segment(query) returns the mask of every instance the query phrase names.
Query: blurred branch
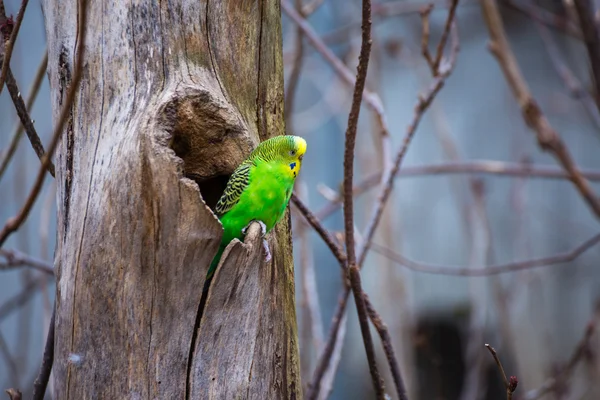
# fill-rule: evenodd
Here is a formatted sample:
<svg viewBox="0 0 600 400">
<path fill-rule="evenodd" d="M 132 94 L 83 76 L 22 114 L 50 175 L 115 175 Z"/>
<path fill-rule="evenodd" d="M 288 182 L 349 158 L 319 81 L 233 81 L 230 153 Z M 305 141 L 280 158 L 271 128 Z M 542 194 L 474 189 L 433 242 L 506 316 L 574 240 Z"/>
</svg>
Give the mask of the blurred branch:
<svg viewBox="0 0 600 400">
<path fill-rule="evenodd" d="M 43 400 L 49 380 L 52 368 L 54 355 L 55 318 L 55 312 L 56 306 L 53 309 L 48 331 L 42 362 L 39 373 L 34 382 L 33 394 L 32 399 L 35 400 Z"/>
<path fill-rule="evenodd" d="M 497 5 L 495 0 L 482 0 L 481 6 L 490 34 L 491 41 L 489 47 L 497 59 L 520 107 L 526 124 L 535 131 L 538 143 L 542 150 L 549 152 L 555 157 L 569 174 L 571 180 L 594 213 L 600 219 L 600 201 L 591 188 L 588 181 L 584 178 L 574 162 L 568 150 L 559 135 L 551 126 L 532 96 L 526 83 L 521 74 L 518 64 L 507 40 Z"/>
<path fill-rule="evenodd" d="M 329 365 L 323 374 L 320 393 L 319 392 L 318 400 L 324 400 L 328 399 L 330 394 L 333 389 L 333 385 L 338 367 L 341 359 L 343 345 L 346 333 L 347 321 L 347 315 L 345 312 L 339 322 L 340 327 L 337 331 L 336 339 L 332 343 L 336 344 L 332 351 L 331 359 Z"/>
<path fill-rule="evenodd" d="M 504 369 L 500 360 L 494 348 L 488 344 L 484 344 L 489 351 L 494 359 L 502 376 L 506 391 L 507 396 L 507 400 L 511 400 L 513 392 L 515 391 L 518 385 L 518 380 L 516 376 L 511 376 L 509 381 L 506 375 Z"/>
<path fill-rule="evenodd" d="M 16 295 L 11 298 L 5 302 L 0 306 L 0 322 L 9 315 L 24 305 L 34 297 L 32 294 L 38 289 L 42 281 L 46 281 L 44 276 L 31 280 L 24 285 L 22 290 Z"/>
<path fill-rule="evenodd" d="M 46 170 L 50 164 L 52 155 L 58 143 L 69 115 L 78 89 L 82 74 L 83 61 L 85 48 L 87 8 L 87 0 L 79 0 L 78 41 L 75 66 L 72 81 L 63 107 L 58 118 L 58 122 L 53 133 L 52 139 L 47 151 L 42 160 L 42 164 L 40 168 L 34 185 L 24 205 L 16 216 L 9 219 L 3 228 L 0 232 L 0 247 L 2 246 L 10 234 L 17 230 L 26 219 L 38 196 L 43 184 L 46 174 Z"/>
<path fill-rule="evenodd" d="M 410 259 L 386 247 L 373 243 L 372 247 L 374 251 L 399 264 L 413 271 L 433 274 L 453 276 L 478 277 L 484 277 L 539 267 L 547 266 L 569 262 L 574 260 L 592 247 L 600 242 L 600 234 L 597 234 L 571 250 L 551 256 L 503 264 L 493 265 L 483 268 L 465 268 L 422 263 Z"/>
<path fill-rule="evenodd" d="M 560 384 L 565 382 L 571 375 L 576 366 L 584 357 L 590 349 L 590 341 L 595 330 L 595 325 L 593 321 L 590 321 L 587 325 L 583 336 L 578 343 L 565 367 L 558 373 L 544 382 L 539 388 L 530 390 L 524 394 L 522 400 L 537 400 L 549 393 L 553 392 Z"/>
<path fill-rule="evenodd" d="M 561 56 L 558 47 L 552 37 L 552 34 L 548 28 L 536 21 L 535 25 L 537 27 L 548 54 L 557 73 L 561 78 L 572 96 L 581 101 L 589 116 L 593 119 L 596 126 L 600 128 L 600 115 L 598 107 L 591 95 L 580 83 Z"/>
<path fill-rule="evenodd" d="M 349 86 L 355 86 L 357 81 L 352 72 L 321 39 L 307 21 L 295 11 L 288 1 L 284 0 L 280 3 L 283 10 L 301 30 L 309 42 L 322 56 L 331 66 L 336 74 Z M 361 94 L 365 103 L 377 116 L 376 120 L 385 146 L 389 144 L 390 136 L 384 109 L 383 105 L 378 95 L 369 91 L 364 87 Z M 388 160 L 384 160 L 383 164 L 388 166 Z"/>
<path fill-rule="evenodd" d="M 532 3 L 524 4 L 520 1 L 506 0 L 502 0 L 501 4 L 516 10 L 537 21 L 547 26 L 549 26 L 561 31 L 577 39 L 582 39 L 582 38 L 579 28 L 569 20 L 559 15 L 553 13 Z"/>
<path fill-rule="evenodd" d="M 20 106 L 14 103 L 21 120 L 17 125 L 10 144 L 6 154 L 0 162 L 0 179 L 1 179 L 17 148 L 24 129 L 25 124 L 24 121 L 32 121 L 26 111 L 31 111 L 38 94 L 47 67 L 48 57 L 47 50 L 45 50 L 44 57 L 40 63 L 33 83 L 30 88 L 26 106 L 24 107 Z M 32 130 L 28 130 L 28 136 L 33 147 L 37 155 L 37 150 L 35 142 L 39 144 L 43 156 L 43 147 L 41 146 L 41 142 L 34 129 Z M 54 166 L 50 164 L 49 172 L 54 176 Z M 24 111 L 25 115 L 21 118 L 20 110 Z M 12 96 L 11 86 L 7 84 L 7 85 Z M 38 154 L 40 159 L 43 157 Z"/>
<path fill-rule="evenodd" d="M 437 77 L 440 73 L 439 69 L 443 54 L 444 49 L 451 29 L 450 28 L 454 21 L 455 12 L 458 4 L 458 0 L 452 0 L 449 11 L 442 34 L 437 46 L 435 58 L 432 57 L 428 49 L 430 32 L 429 25 L 429 16 L 434 6 L 430 4 L 421 10 L 422 24 L 422 54 L 426 60 L 431 70 L 432 76 Z"/>
<path fill-rule="evenodd" d="M 54 270 L 52 264 L 43 260 L 27 255 L 16 250 L 0 249 L 0 256 L 3 256 L 6 260 L 6 262 L 0 264 L 0 270 L 6 270 L 20 267 L 27 266 L 50 275 L 54 275 Z"/>
<path fill-rule="evenodd" d="M 22 398 L 22 393 L 17 389 L 11 388 L 4 391 L 9 395 L 10 400 L 21 400 Z"/>
<path fill-rule="evenodd" d="M 598 31 L 598 28 L 594 20 L 595 8 L 590 0 L 573 0 L 574 7 L 577 12 L 579 23 L 589 57 L 595 86 L 595 97 L 600 96 L 600 35 Z"/>
<path fill-rule="evenodd" d="M 3 357 L 5 361 L 8 371 L 8 378 L 10 383 L 15 385 L 19 385 L 18 367 L 16 362 L 15 357 L 12 356 L 10 352 L 9 347 L 3 335 L 0 331 L 0 353 Z"/>
<path fill-rule="evenodd" d="M 2 68 L 0 72 L 0 93 L 1 95 L 9 69 L 9 65 L 16 39 L 19 32 L 28 2 L 28 0 L 22 0 L 20 9 L 19 10 L 16 21 L 13 26 L 12 21 L 8 21 L 4 13 L 4 6 L 0 18 L 0 26 L 2 26 L 2 33 L 6 36 L 7 31 L 10 31 L 10 39 L 6 42 L 3 61 L 1 62 Z M 12 26 L 7 26 L 9 22 Z"/>
<path fill-rule="evenodd" d="M 319 298 L 319 293 L 317 289 L 313 250 L 307 226 L 304 224 L 300 224 L 298 236 L 300 243 L 300 259 L 299 266 L 302 285 L 302 332 L 305 343 L 304 348 L 309 350 L 311 341 L 316 355 L 321 352 L 324 342 L 324 331 L 322 321 L 322 316 Z M 308 377 L 312 368 L 310 364 L 313 355 L 308 351 L 304 351 L 301 355 L 302 369 L 302 377 Z M 298 196 L 308 201 L 307 187 L 305 181 L 296 181 L 296 191 Z"/>
<path fill-rule="evenodd" d="M 449 76 L 454 67 L 456 58 L 459 48 L 456 24 L 446 24 L 446 28 L 453 27 L 454 34 L 452 36 L 452 50 L 448 60 L 441 64 L 433 83 L 425 95 L 420 95 L 414 113 L 413 119 L 408 129 L 401 146 L 396 155 L 391 170 L 386 174 L 384 173 L 381 179 L 380 191 L 375 204 L 370 218 L 365 229 L 364 242 L 359 250 L 358 265 L 362 267 L 375 232 L 383 214 L 383 210 L 392 191 L 395 178 L 400 168 L 402 162 L 423 115 L 445 83 L 445 79 Z M 449 12 L 448 18 L 452 17 Z"/>
<path fill-rule="evenodd" d="M 428 165 L 403 167 L 396 176 L 400 178 L 409 178 L 448 174 L 478 174 L 495 175 L 507 177 L 525 177 L 545 179 L 570 179 L 569 174 L 559 167 L 547 166 L 536 166 L 529 164 L 507 162 L 491 160 L 473 160 L 461 162 L 450 162 Z M 358 196 L 375 187 L 381 181 L 382 173 L 376 172 L 366 177 L 354 186 L 354 195 Z M 341 207 L 342 197 L 336 192 L 336 198 L 329 198 L 329 202 L 313 215 L 319 219 L 325 219 Z M 600 181 L 600 170 L 581 169 L 582 176 L 592 181 Z"/>
<path fill-rule="evenodd" d="M 397 393 L 400 400 L 407 400 L 408 398 L 398 362 L 392 345 L 392 341 L 387 327 L 380 316 L 374 308 L 366 292 L 364 295 L 364 299 L 368 314 L 372 322 L 380 337 L 384 350 L 396 388 Z"/>
<path fill-rule="evenodd" d="M 311 2 L 302 6 L 301 10 L 301 14 L 305 17 L 310 15 L 314 13 L 324 2 L 324 0 L 312 0 Z"/>
<path fill-rule="evenodd" d="M 288 130 L 292 129 L 292 124 L 293 108 L 297 87 L 302 70 L 302 65 L 304 57 L 304 40 L 301 28 L 298 26 L 296 30 L 296 40 L 294 60 L 289 76 L 287 89 L 285 90 L 284 111 L 286 122 L 286 126 Z M 302 0 L 295 0 L 296 8 L 303 19 L 307 16 L 303 11 Z"/>
</svg>

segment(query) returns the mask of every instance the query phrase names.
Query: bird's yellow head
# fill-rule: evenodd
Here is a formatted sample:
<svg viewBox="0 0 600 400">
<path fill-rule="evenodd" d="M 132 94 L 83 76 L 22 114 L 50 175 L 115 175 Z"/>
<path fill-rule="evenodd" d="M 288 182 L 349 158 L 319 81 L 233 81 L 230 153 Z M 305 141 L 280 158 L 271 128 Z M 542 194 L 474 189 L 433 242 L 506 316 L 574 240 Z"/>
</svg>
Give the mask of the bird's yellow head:
<svg viewBox="0 0 600 400">
<path fill-rule="evenodd" d="M 253 151 L 252 155 L 266 161 L 276 160 L 284 163 L 286 169 L 293 178 L 297 177 L 301 167 L 303 157 L 306 151 L 307 145 L 306 141 L 302 138 L 298 136 L 286 135 L 282 135 L 271 138 L 263 142 Z"/>
</svg>

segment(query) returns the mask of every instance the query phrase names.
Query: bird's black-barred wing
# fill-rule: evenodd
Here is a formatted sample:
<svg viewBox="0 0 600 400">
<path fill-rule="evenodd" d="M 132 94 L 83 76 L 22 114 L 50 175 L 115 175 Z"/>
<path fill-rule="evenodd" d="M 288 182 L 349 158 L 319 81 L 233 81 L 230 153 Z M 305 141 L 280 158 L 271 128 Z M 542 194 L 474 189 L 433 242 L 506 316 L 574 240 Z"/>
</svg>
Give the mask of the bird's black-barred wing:
<svg viewBox="0 0 600 400">
<path fill-rule="evenodd" d="M 234 172 L 230 178 L 223 194 L 217 203 L 215 211 L 220 216 L 227 212 L 238 202 L 241 195 L 248 185 L 250 173 L 250 169 L 253 164 L 245 162 L 241 164 Z"/>
</svg>

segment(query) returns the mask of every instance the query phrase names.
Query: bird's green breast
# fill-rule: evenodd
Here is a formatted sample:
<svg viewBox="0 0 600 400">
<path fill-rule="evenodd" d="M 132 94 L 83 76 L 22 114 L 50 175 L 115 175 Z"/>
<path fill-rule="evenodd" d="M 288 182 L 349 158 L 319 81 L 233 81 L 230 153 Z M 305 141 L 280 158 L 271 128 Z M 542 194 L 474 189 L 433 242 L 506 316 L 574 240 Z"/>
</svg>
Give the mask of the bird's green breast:
<svg viewBox="0 0 600 400">
<path fill-rule="evenodd" d="M 291 194 L 295 178 L 289 171 L 289 165 L 282 163 L 270 163 L 258 161 L 250 170 L 248 185 L 240 196 L 239 201 L 226 213 L 220 219 L 224 229 L 222 243 L 228 243 L 235 238 L 241 239 L 243 237 L 241 230 L 253 220 L 260 220 L 266 225 L 268 233 L 284 214 Z"/>
</svg>

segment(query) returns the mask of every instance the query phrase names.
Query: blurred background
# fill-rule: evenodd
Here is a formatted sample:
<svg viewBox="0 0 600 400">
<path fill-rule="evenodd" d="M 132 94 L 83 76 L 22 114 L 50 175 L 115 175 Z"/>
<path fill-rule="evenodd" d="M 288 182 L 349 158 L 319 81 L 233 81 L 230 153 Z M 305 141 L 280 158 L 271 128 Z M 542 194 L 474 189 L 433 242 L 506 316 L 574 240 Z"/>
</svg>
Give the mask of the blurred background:
<svg viewBox="0 0 600 400">
<path fill-rule="evenodd" d="M 457 65 L 425 115 L 410 146 L 362 274 L 364 288 L 389 329 L 410 399 L 506 399 L 501 376 L 484 343 L 496 347 L 507 374 L 519 376 L 515 399 L 600 399 L 599 339 L 592 329 L 600 317 L 599 245 L 578 254 L 570 253 L 599 232 L 598 220 L 568 179 L 536 176 L 531 170 L 561 171 L 554 158 L 539 149 L 534 133 L 527 126 L 498 64 L 486 46 L 490 38 L 478 1 L 461 0 L 456 13 L 460 43 Z M 555 130 L 561 135 L 578 166 L 593 175 L 592 188 L 600 194 L 600 120 L 589 59 L 571 0 L 499 0 L 499 4 L 510 43 L 532 93 Z M 305 38 L 302 42 L 302 60 L 298 63 L 298 27 L 282 12 L 286 91 L 288 130 L 307 139 L 309 146 L 296 192 L 317 213 L 336 199 L 341 184 L 344 138 L 353 90 Z M 384 151 L 396 152 L 400 148 L 418 98 L 432 84 L 431 72 L 421 53 L 422 19 L 418 11 L 431 2 L 406 0 L 373 4 L 373 45 L 366 87 L 382 99 L 392 145 L 383 147 L 376 114 L 363 104 L 358 130 L 355 183 L 381 171 Z M 27 398 L 39 367 L 54 296 L 54 278 L 31 268 L 0 270 L 0 388 L 20 387 Z M 304 226 L 293 207 L 297 305 L 303 384 L 309 383 L 325 340 L 343 283 L 338 263 L 319 237 Z M 361 1 L 353 0 L 304 0 L 304 13 L 319 36 L 354 73 L 360 48 Z M 331 361 L 337 369 L 330 399 L 373 399 L 372 387 L 353 300 L 342 326 L 343 346 Z M 3 246 L 51 263 L 55 244 L 56 189 L 53 180 L 49 178 L 27 222 Z M 10 64 L 25 100 L 45 51 L 44 20 L 39 1 L 30 2 Z M 24 136 L 12 161 L 0 179 L 0 222 L 16 214 L 31 187 L 40 162 Z M 569 261 L 490 276 L 456 276 L 457 269 L 483 270 L 487 267 L 554 256 L 572 254 Z M 6 89 L 0 97 L 0 161 L 4 156 L 19 121 Z M 31 115 L 44 144 L 49 140 L 52 126 L 48 84 L 45 77 Z M 448 13 L 448 2 L 435 2 L 430 17 L 430 49 L 434 53 Z M 357 231 L 363 232 L 379 189 L 375 187 L 356 197 Z M 391 399 L 396 396 L 378 335 L 373 329 L 379 363 Z M 322 220 L 333 233 L 344 230 L 340 208 Z M 17 15 L 20 0 L 5 1 L 7 15 Z M 577 80 L 580 90 L 564 79 L 566 70 Z M 551 383 L 551 390 L 541 398 L 535 390 Z M 464 172 L 449 173 L 451 166 Z"/>
</svg>

